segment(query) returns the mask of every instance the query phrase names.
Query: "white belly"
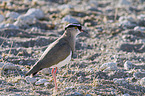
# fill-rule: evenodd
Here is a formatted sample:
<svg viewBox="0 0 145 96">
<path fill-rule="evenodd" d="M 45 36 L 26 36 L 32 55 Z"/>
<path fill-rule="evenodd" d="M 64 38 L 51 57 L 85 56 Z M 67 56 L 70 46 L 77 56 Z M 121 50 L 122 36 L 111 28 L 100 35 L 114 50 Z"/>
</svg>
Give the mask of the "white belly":
<svg viewBox="0 0 145 96">
<path fill-rule="evenodd" d="M 58 67 L 59 68 L 67 64 L 67 62 L 68 64 L 71 59 L 72 53 L 72 51 L 71 51 L 69 56 L 65 59 L 57 64 L 50 67 L 50 68 L 54 68 Z"/>
</svg>

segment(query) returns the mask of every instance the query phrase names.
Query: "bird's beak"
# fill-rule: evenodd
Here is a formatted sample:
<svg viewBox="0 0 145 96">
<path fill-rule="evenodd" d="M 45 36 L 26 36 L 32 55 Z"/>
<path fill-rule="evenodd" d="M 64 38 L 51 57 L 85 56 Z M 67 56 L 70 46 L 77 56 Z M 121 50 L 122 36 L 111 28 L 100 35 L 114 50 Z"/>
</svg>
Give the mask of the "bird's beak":
<svg viewBox="0 0 145 96">
<path fill-rule="evenodd" d="M 84 30 L 81 30 L 81 32 L 84 32 Z"/>
<path fill-rule="evenodd" d="M 81 32 L 82 33 L 87 33 L 88 35 L 88 32 L 82 29 Z"/>
<path fill-rule="evenodd" d="M 80 31 L 83 33 L 87 33 L 84 29 L 86 28 L 82 26 L 82 29 Z"/>
</svg>

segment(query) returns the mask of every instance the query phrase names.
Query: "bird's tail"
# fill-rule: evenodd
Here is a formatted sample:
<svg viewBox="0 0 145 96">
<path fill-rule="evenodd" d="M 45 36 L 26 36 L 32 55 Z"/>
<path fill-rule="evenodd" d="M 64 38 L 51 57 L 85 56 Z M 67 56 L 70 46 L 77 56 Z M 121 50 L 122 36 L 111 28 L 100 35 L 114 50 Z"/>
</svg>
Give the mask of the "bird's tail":
<svg viewBox="0 0 145 96">
<path fill-rule="evenodd" d="M 41 67 L 39 65 L 41 64 L 37 64 L 40 62 L 36 62 L 36 63 L 25 75 L 27 76 L 32 74 L 34 76 L 36 73 L 37 75 L 37 72 L 41 70 Z"/>
</svg>

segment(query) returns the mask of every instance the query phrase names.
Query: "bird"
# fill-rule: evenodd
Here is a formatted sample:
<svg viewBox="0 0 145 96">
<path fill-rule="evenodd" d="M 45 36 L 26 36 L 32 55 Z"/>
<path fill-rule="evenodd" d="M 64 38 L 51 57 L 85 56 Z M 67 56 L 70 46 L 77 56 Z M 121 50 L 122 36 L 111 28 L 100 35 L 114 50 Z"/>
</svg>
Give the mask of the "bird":
<svg viewBox="0 0 145 96">
<path fill-rule="evenodd" d="M 79 33 L 83 32 L 81 24 L 77 23 L 71 23 L 65 26 L 65 30 L 62 36 L 60 37 L 52 43 L 49 45 L 48 46 L 44 52 L 39 59 L 26 74 L 26 76 L 30 75 L 34 76 L 38 72 L 44 68 L 52 68 L 52 71 L 51 71 L 54 81 L 56 91 L 57 90 L 56 75 L 57 69 L 69 63 L 72 58 L 73 52 L 75 51 L 75 47 L 76 37 Z"/>
</svg>

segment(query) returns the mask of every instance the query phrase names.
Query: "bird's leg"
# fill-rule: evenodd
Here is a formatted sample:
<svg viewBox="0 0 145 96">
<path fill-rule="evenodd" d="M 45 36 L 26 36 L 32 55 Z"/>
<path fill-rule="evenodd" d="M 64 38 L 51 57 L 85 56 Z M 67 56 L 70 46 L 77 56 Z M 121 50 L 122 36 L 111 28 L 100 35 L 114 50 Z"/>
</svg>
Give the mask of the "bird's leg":
<svg viewBox="0 0 145 96">
<path fill-rule="evenodd" d="M 57 87 L 56 78 L 57 66 L 54 72 L 54 67 L 52 70 L 52 75 L 54 80 L 55 86 L 56 91 L 57 89 Z"/>
</svg>

